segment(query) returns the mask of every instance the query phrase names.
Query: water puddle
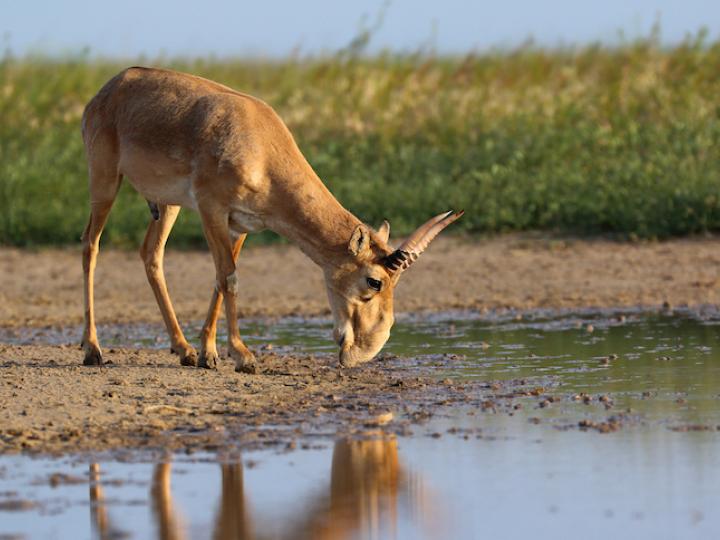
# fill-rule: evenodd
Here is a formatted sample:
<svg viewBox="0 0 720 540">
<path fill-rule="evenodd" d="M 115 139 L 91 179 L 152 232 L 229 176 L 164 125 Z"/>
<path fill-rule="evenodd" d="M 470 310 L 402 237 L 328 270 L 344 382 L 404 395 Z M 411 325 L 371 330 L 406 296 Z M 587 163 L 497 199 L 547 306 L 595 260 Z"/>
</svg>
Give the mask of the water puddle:
<svg viewBox="0 0 720 540">
<path fill-rule="evenodd" d="M 139 454 L 124 462 L 110 456 L 69 456 L 57 459 L 0 456 L 0 538 L 480 538 L 554 537 L 711 538 L 720 534 L 720 384 L 720 319 L 695 313 L 642 313 L 628 311 L 609 313 L 448 314 L 399 320 L 385 354 L 424 372 L 455 381 L 481 381 L 494 396 L 479 407 L 438 408 L 435 415 L 398 437 L 374 430 L 354 437 L 326 435 L 300 439 L 295 449 L 166 456 L 159 460 Z M 243 326 L 250 346 L 324 353 L 335 350 L 329 340 L 330 321 L 285 319 L 277 321 L 251 321 Z M 102 327 L 104 346 L 167 347 L 163 331 L 152 325 Z M 65 343 L 76 340 L 75 330 L 0 330 L 1 341 Z M 509 381 L 522 381 L 522 394 L 514 394 Z"/>
</svg>

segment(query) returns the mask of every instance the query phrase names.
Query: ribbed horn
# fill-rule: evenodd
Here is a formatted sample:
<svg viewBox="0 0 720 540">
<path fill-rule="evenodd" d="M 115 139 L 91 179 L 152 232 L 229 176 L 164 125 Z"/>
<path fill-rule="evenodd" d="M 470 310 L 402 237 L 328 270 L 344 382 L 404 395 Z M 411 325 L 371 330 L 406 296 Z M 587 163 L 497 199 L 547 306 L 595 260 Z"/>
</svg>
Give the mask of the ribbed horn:
<svg viewBox="0 0 720 540">
<path fill-rule="evenodd" d="M 422 254 L 433 239 L 444 229 L 463 215 L 465 211 L 461 210 L 460 212 L 449 211 L 434 217 L 421 226 L 412 233 L 409 238 L 392 253 L 385 257 L 384 264 L 392 273 L 399 273 L 405 270 Z"/>
</svg>

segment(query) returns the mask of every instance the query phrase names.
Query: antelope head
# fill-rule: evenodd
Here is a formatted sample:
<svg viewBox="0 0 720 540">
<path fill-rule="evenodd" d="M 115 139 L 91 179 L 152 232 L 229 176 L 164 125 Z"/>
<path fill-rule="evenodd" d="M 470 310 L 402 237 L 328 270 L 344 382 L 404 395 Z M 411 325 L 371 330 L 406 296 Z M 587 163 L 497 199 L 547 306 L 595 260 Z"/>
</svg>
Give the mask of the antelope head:
<svg viewBox="0 0 720 540">
<path fill-rule="evenodd" d="M 326 286 L 334 321 L 334 338 L 340 348 L 340 364 L 344 367 L 351 367 L 372 359 L 382 348 L 387 341 L 394 321 L 393 304 L 393 293 L 401 275 L 420 256 L 430 243 L 442 230 L 462 216 L 464 212 L 449 212 L 439 215 L 426 222 L 414 232 L 395 250 L 388 245 L 390 228 L 387 220 L 376 232 L 362 224 L 355 227 L 348 244 L 348 253 L 343 263 L 325 272 Z"/>
</svg>

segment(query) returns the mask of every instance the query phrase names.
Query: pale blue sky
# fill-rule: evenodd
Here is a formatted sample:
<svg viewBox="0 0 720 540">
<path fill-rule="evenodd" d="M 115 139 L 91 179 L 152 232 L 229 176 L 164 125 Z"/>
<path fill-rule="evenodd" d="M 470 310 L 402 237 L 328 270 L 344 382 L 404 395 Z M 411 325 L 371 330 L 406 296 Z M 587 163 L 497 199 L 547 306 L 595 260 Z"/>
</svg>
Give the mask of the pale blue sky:
<svg viewBox="0 0 720 540">
<path fill-rule="evenodd" d="M 372 26 L 385 0 L 350 1 L 314 0 L 287 1 L 195 0 L 117 0 L 110 2 L 99 0 L 0 0 L 0 35 L 14 53 L 41 52 L 54 54 L 75 53 L 88 46 L 93 54 L 122 57 L 169 55 L 218 55 L 284 56 L 298 46 L 303 53 L 333 51 L 347 44 L 356 33 L 363 18 Z M 720 1 L 700 0 L 502 0 L 498 1 L 428 0 L 392 0 L 387 7 L 383 23 L 373 39 L 371 51 L 386 47 L 406 52 L 431 43 L 439 53 L 461 53 L 469 50 L 516 46 L 532 36 L 538 45 L 548 46 L 586 43 L 592 41 L 616 43 L 619 29 L 631 38 L 649 34 L 650 29 L 659 16 L 664 44 L 672 44 L 705 25 L 713 39 L 720 35 Z"/>
</svg>

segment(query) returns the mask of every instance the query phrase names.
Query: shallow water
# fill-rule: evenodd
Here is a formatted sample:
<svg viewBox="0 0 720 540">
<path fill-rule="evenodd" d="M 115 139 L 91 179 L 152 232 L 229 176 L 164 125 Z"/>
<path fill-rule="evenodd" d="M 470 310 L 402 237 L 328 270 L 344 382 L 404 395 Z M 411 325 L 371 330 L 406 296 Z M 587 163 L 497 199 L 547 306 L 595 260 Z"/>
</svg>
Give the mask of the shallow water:
<svg viewBox="0 0 720 540">
<path fill-rule="evenodd" d="M 402 358 L 392 360 L 453 380 L 522 381 L 543 391 L 511 400 L 520 408 L 503 409 L 505 385 L 488 408 L 441 408 L 427 423 L 411 427 L 414 434 L 397 438 L 368 433 L 363 439 L 316 437 L 300 441 L 301 450 L 252 452 L 241 455 L 169 456 L 163 463 L 102 461 L 95 481 L 88 483 L 91 456 L 73 456 L 57 460 L 16 456 L 0 458 L 0 505 L 17 499 L 36 506 L 22 511 L 0 511 L 0 533 L 53 538 L 123 537 L 196 538 L 501 538 L 533 537 L 714 538 L 720 535 L 720 369 L 720 320 L 692 313 L 670 314 L 626 312 L 618 313 L 455 314 L 399 320 L 386 352 Z M 251 347 L 272 344 L 276 350 L 332 351 L 328 321 L 283 320 L 272 323 L 256 322 L 243 326 Z M 116 326 L 100 329 L 105 346 L 139 344 L 166 347 L 157 327 Z M 41 335 L 2 335 L 0 340 L 62 342 L 75 338 L 70 331 L 47 329 Z"/>
</svg>

